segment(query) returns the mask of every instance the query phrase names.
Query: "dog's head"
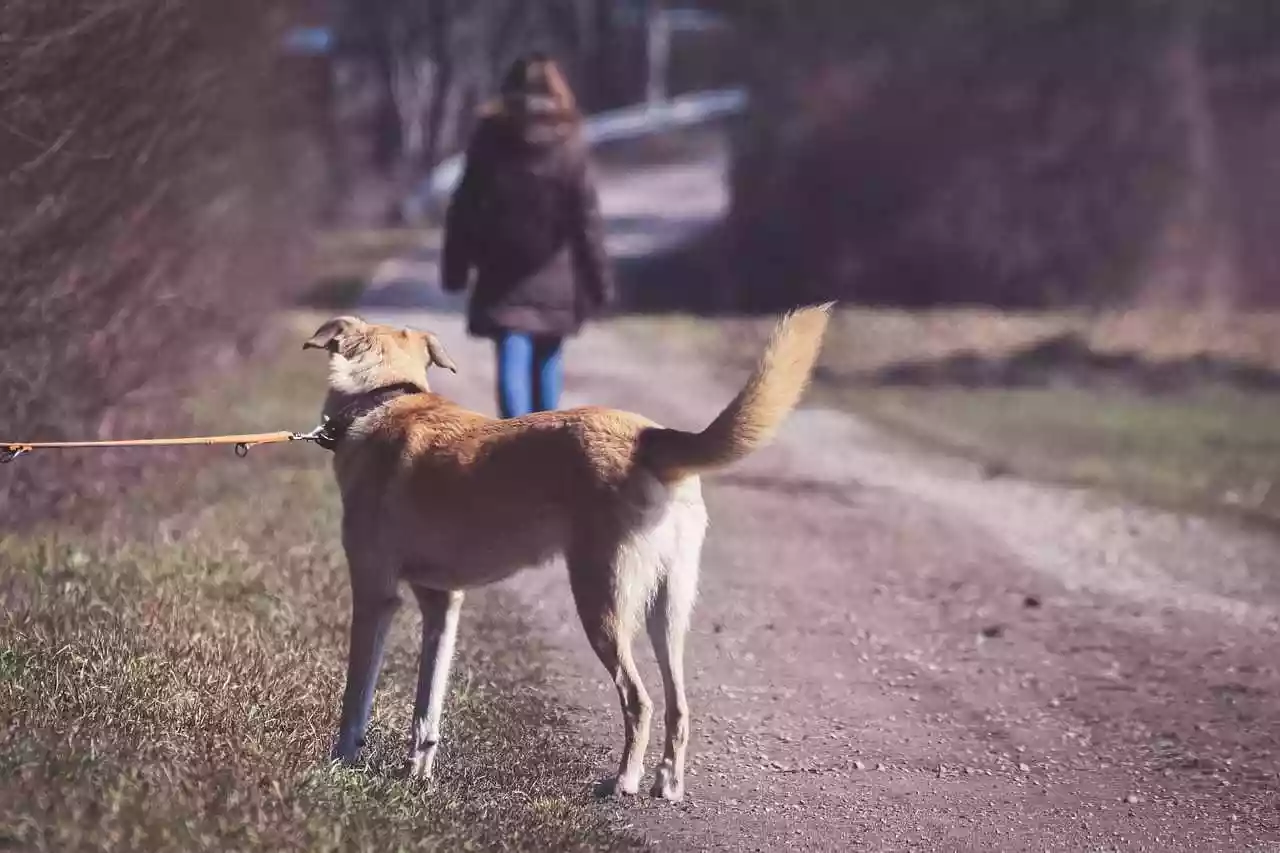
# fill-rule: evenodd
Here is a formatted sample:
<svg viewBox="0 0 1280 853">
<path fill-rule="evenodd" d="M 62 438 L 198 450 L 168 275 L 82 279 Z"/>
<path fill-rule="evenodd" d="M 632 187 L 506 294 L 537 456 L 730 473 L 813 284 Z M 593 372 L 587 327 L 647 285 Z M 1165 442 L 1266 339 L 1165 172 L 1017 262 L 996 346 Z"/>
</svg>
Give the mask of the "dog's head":
<svg viewBox="0 0 1280 853">
<path fill-rule="evenodd" d="M 458 369 L 436 336 L 428 332 L 369 323 L 355 316 L 341 316 L 325 322 L 303 345 L 304 349 L 321 349 L 330 353 L 330 388 L 345 393 L 363 393 L 394 383 L 409 381 L 428 389 L 426 377 L 428 368 L 435 365 L 456 373 Z"/>
</svg>

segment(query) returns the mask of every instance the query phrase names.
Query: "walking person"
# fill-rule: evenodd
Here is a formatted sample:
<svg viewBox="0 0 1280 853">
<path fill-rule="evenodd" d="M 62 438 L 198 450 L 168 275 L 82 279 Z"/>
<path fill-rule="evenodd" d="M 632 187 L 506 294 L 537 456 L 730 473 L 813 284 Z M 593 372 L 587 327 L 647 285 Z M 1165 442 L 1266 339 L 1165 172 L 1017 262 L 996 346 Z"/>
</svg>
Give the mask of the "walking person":
<svg viewBox="0 0 1280 853">
<path fill-rule="evenodd" d="M 485 108 L 467 149 L 465 171 L 446 214 L 442 267 L 443 287 L 450 292 L 466 291 L 474 268 L 475 279 L 468 306 L 468 332 L 473 336 L 493 339 L 496 348 L 498 409 L 504 419 L 556 408 L 562 388 L 563 342 L 614 300 L 614 286 L 604 245 L 603 226 L 579 113 L 571 90 L 554 60 L 536 53 L 516 61 L 505 75 L 499 95 Z"/>
</svg>

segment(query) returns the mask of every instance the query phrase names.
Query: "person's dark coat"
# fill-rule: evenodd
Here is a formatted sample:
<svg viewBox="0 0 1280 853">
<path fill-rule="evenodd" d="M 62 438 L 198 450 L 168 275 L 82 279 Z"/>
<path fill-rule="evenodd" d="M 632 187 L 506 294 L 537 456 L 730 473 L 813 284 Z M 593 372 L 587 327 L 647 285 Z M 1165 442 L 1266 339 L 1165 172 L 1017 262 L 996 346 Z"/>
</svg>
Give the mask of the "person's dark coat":
<svg viewBox="0 0 1280 853">
<path fill-rule="evenodd" d="M 585 322 L 613 300 L 613 284 L 604 245 L 602 219 L 578 116 L 558 110 L 550 99 L 525 96 L 503 98 L 500 106 L 481 119 L 468 148 L 464 173 L 446 215 L 442 268 L 444 289 L 455 293 L 466 289 L 473 268 L 476 274 L 468 312 L 469 333 L 487 338 L 504 331 L 561 337 L 575 334 Z"/>
</svg>

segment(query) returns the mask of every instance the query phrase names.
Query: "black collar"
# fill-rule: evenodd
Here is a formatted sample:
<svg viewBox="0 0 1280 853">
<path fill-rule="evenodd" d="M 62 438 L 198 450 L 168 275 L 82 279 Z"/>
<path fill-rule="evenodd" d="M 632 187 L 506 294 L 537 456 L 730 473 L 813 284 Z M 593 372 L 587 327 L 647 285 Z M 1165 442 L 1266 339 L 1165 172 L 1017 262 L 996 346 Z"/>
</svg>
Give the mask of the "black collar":
<svg viewBox="0 0 1280 853">
<path fill-rule="evenodd" d="M 334 415 L 326 418 L 324 428 L 316 442 L 322 448 L 333 451 L 345 437 L 351 425 L 359 418 L 402 396 L 426 393 L 426 389 L 413 382 L 406 381 L 384 386 L 357 395 Z"/>
</svg>

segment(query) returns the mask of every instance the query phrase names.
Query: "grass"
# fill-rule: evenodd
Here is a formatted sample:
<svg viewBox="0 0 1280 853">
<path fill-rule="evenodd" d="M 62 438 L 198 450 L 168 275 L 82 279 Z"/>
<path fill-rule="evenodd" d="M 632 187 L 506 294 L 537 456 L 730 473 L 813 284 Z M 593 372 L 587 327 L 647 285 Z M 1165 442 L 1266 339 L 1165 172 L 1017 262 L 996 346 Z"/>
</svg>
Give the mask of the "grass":
<svg viewBox="0 0 1280 853">
<path fill-rule="evenodd" d="M 379 262 L 439 248 L 440 235 L 437 228 L 424 226 L 399 228 L 341 229 L 323 233 L 317 238 L 313 264 L 314 277 L 321 280 L 359 278 L 365 277 Z"/>
<path fill-rule="evenodd" d="M 1211 389 L 1165 398 L 1142 397 L 1114 392 L 1068 389 L 919 389 L 819 390 L 820 398 L 862 413 L 891 432 L 982 462 L 990 473 L 1010 472 L 1026 477 L 1116 490 L 1157 505 L 1204 511 L 1223 510 L 1280 525 L 1280 399 L 1273 395 L 1262 399 L 1230 389 Z"/>
<path fill-rule="evenodd" d="M 903 364 L 934 363 L 968 352 L 999 362 L 1041 341 L 1072 332 L 1097 353 L 1136 352 L 1138 367 L 1207 355 L 1254 367 L 1280 371 L 1280 314 L 1206 315 L 1166 312 L 1121 312 L 1092 315 L 1059 313 L 1023 314 L 973 310 L 904 311 L 844 309 L 837 312 L 822 357 L 811 401 L 849 410 L 885 428 L 887 433 L 983 463 L 988 471 L 1112 490 L 1150 503 L 1203 512 L 1220 512 L 1280 526 L 1280 393 L 1244 390 L 1226 383 L 1196 382 L 1180 390 L 1156 394 L 1141 390 L 1126 375 L 1102 386 L 1080 385 L 1073 365 L 1044 365 L 1042 387 L 965 387 L 947 381 L 915 388 L 876 381 L 878 372 Z M 667 318 L 628 320 L 634 332 L 653 340 L 655 322 L 664 326 L 664 340 L 742 372 L 757 356 L 774 318 L 703 321 Z"/>
<path fill-rule="evenodd" d="M 438 226 L 424 225 L 419 227 L 393 228 L 341 229 L 321 234 L 316 241 L 311 266 L 312 285 L 301 297 L 301 304 L 312 309 L 345 309 L 357 304 L 376 268 L 385 261 L 434 253 L 440 248 L 441 235 Z"/>
<path fill-rule="evenodd" d="M 407 606 L 397 619 L 377 700 L 366 766 L 334 769 L 327 761 L 342 683 L 349 601 L 327 454 L 311 446 L 257 448 L 246 462 L 208 449 L 198 474 L 146 490 L 110 530 L 84 530 L 69 521 L 0 539 L 0 847 L 30 850 L 585 850 L 638 848 L 639 841 L 616 830 L 612 816 L 591 798 L 590 783 L 608 759 L 578 742 L 544 689 L 544 653 L 500 593 L 479 593 L 469 600 L 436 781 L 427 785 L 400 775 L 415 671 L 417 615 Z M 288 347 L 274 370 L 238 380 L 192 404 L 195 418 L 219 430 L 308 426 L 321 393 L 323 365 Z"/>
</svg>

